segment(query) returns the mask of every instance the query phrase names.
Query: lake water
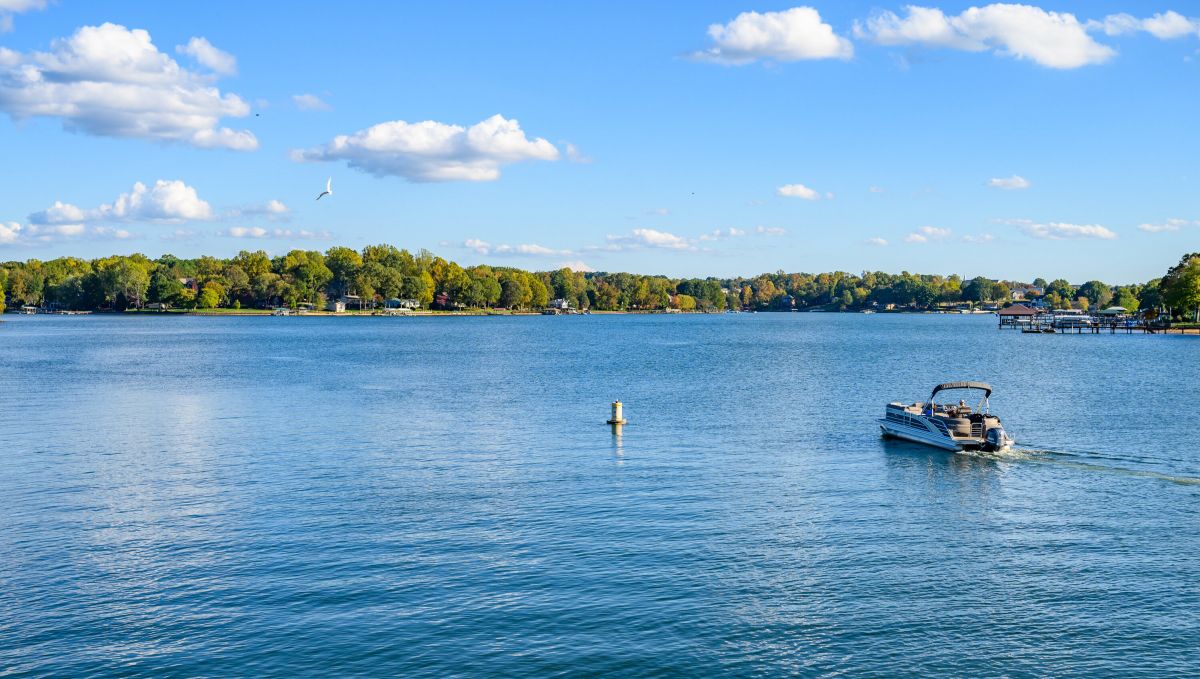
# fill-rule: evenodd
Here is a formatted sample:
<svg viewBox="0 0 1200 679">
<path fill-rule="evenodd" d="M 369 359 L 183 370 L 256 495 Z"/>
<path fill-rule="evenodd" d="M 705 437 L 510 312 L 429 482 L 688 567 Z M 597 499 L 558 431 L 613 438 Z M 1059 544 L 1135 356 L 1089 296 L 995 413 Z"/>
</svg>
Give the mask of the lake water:
<svg viewBox="0 0 1200 679">
<path fill-rule="evenodd" d="M 1194 676 L 1200 673 L 1200 467 L 1197 433 L 1200 337 L 1044 335 L 996 330 L 994 317 L 827 314 L 446 318 L 6 317 L 0 328 L 0 506 L 0 674 L 76 676 L 704 676 Z M 938 381 L 980 379 L 996 385 L 992 403 L 1019 446 L 1009 455 L 956 455 L 880 438 L 876 422 L 888 400 L 922 400 Z M 618 439 L 603 423 L 619 397 L 631 422 Z"/>
</svg>

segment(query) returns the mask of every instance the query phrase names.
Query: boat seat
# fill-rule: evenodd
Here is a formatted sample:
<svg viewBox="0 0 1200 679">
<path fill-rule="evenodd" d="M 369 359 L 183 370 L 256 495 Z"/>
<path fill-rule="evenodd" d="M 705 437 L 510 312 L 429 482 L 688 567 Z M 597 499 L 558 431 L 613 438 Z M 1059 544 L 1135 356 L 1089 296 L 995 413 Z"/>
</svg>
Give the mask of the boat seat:
<svg viewBox="0 0 1200 679">
<path fill-rule="evenodd" d="M 964 417 L 946 418 L 946 424 L 949 430 L 954 434 L 962 436 L 971 436 L 971 423 L 969 419 Z"/>
</svg>

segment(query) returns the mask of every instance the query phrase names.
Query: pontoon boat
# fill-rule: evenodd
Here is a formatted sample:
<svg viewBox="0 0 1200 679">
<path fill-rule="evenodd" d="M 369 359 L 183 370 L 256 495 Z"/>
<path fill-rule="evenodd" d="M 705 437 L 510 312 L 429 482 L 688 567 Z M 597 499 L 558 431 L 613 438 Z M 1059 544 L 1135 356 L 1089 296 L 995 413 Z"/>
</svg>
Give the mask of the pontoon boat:
<svg viewBox="0 0 1200 679">
<path fill-rule="evenodd" d="M 1013 442 L 1002 427 L 1000 419 L 990 414 L 988 401 L 993 388 L 986 383 L 965 381 L 940 384 L 933 389 L 928 402 L 906 405 L 896 401 L 887 405 L 884 419 L 879 420 L 884 438 L 893 437 L 954 451 L 969 450 L 1002 451 L 1012 446 Z M 935 403 L 935 397 L 941 392 L 952 390 L 982 390 L 983 399 L 973 408 L 963 400 L 953 403 Z"/>
</svg>

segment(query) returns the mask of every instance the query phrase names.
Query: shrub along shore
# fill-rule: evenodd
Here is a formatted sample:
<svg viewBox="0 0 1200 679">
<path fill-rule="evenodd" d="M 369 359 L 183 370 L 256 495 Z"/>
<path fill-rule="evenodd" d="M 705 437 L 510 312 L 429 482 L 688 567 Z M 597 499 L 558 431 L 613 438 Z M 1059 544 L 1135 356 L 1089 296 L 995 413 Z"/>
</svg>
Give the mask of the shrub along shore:
<svg viewBox="0 0 1200 679">
<path fill-rule="evenodd" d="M 423 250 L 414 254 L 390 245 L 372 245 L 359 250 L 337 246 L 322 251 L 295 250 L 275 258 L 262 251 L 243 251 L 228 260 L 207 256 L 186 260 L 168 254 L 153 260 L 139 253 L 88 260 L 68 256 L 48 261 L 11 261 L 0 264 L 0 282 L 9 311 L 19 307 L 87 311 L 130 311 L 156 309 L 223 312 L 305 307 L 324 309 L 329 300 L 345 300 L 368 311 L 393 306 L 453 311 L 539 311 L 551 305 L 597 311 L 689 311 L 818 309 L 844 312 L 872 308 L 922 310 L 957 304 L 1008 304 L 1018 299 L 1052 308 L 1120 308 L 1200 321 L 1200 253 L 1187 254 L 1162 277 L 1137 285 L 1110 285 L 1094 279 L 1075 286 L 1064 279 L 1019 281 L 922 274 L 873 272 L 775 273 L 746 278 L 681 278 L 623 273 L 573 271 L 568 268 L 537 272 L 483 265 L 464 267 Z"/>
</svg>

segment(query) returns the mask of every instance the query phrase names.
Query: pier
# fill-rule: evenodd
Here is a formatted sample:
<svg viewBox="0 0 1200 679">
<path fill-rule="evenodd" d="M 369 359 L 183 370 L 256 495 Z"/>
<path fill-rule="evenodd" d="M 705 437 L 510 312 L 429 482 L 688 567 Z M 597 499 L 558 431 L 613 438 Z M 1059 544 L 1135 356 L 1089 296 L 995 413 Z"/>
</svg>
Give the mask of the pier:
<svg viewBox="0 0 1200 679">
<path fill-rule="evenodd" d="M 1200 334 L 1200 329 L 1182 328 L 1172 328 L 1167 324 L 1143 319 L 1123 312 L 1115 313 L 1110 310 L 1089 314 L 1081 311 L 1065 310 L 1050 312 L 1037 310 L 1021 305 L 1014 305 L 998 312 L 999 329 L 1017 329 L 1026 334 Z"/>
</svg>

